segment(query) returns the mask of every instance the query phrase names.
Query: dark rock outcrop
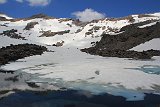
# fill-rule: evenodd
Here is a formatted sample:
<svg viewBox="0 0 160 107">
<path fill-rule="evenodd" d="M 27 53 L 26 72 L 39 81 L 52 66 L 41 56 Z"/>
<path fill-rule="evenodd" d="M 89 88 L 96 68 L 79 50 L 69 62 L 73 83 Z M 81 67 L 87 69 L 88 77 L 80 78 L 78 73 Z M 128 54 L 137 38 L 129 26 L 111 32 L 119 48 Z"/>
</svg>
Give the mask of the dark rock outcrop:
<svg viewBox="0 0 160 107">
<path fill-rule="evenodd" d="M 14 22 L 22 20 L 26 21 L 29 20 L 38 18 L 47 19 L 45 20 L 52 19 L 56 19 L 54 17 L 48 16 L 44 14 L 40 13 L 41 14 L 37 14 L 27 18 L 21 18 L 9 19 L 4 18 L 6 17 L 1 17 L 0 15 L 0 21 L 9 21 Z"/>
<path fill-rule="evenodd" d="M 37 83 L 31 82 L 27 82 L 28 86 L 34 88 L 38 88 L 41 87 L 36 84 Z"/>
<path fill-rule="evenodd" d="M 154 56 L 160 56 L 160 50 L 149 50 L 141 52 L 133 51 L 119 50 L 103 50 L 105 49 L 101 50 L 102 49 L 96 50 L 96 48 L 92 47 L 93 48 L 83 49 L 80 51 L 85 52 L 92 54 L 93 55 L 98 55 L 106 57 L 113 57 L 126 58 L 141 59 L 150 59 Z"/>
<path fill-rule="evenodd" d="M 7 73 L 14 74 L 15 71 L 10 70 L 6 70 L 0 69 L 0 73 L 5 73 L 6 74 Z M 1 65 L 1 64 L 0 63 L 0 65 Z"/>
<path fill-rule="evenodd" d="M 73 19 L 62 18 L 58 20 L 60 23 L 70 21 Z"/>
<path fill-rule="evenodd" d="M 36 55 L 40 55 L 45 51 L 47 51 L 47 48 L 43 46 L 40 46 L 32 44 L 21 44 L 17 45 L 11 45 L 6 47 L 2 47 L 0 50 L 0 65 L 2 65 L 6 64 L 10 61 L 15 61 L 22 58 L 31 56 Z"/>
<path fill-rule="evenodd" d="M 64 42 L 65 41 L 60 41 L 62 42 L 57 42 L 55 46 L 58 47 L 59 47 L 63 46 Z"/>
<path fill-rule="evenodd" d="M 4 17 L 1 17 L 0 15 L 0 21 L 7 21 L 9 20 Z"/>
<path fill-rule="evenodd" d="M 72 20 L 74 21 L 72 22 L 74 25 L 83 27 L 87 25 L 89 22 L 82 22 L 78 19 L 74 19 L 76 20 Z"/>
<path fill-rule="evenodd" d="M 29 30 L 33 28 L 34 28 L 35 25 L 39 23 L 37 22 L 32 22 L 28 23 L 24 29 L 25 30 Z"/>
<path fill-rule="evenodd" d="M 27 18 L 23 18 L 23 20 L 26 20 L 24 21 L 29 20 L 38 18 L 47 19 L 45 20 L 50 19 L 55 19 L 53 17 L 40 13 L 41 14 L 37 14 Z"/>
<path fill-rule="evenodd" d="M 117 50 L 115 49 L 123 50 L 127 50 L 132 48 L 136 46 L 142 44 L 140 43 L 145 43 L 147 41 L 151 40 L 155 38 L 160 38 L 159 31 L 160 33 L 160 23 L 156 23 L 158 24 L 148 27 L 142 28 L 138 28 L 138 27 L 134 25 L 130 25 L 122 28 L 121 31 L 125 31 L 123 33 L 116 35 L 112 35 L 106 34 L 102 35 L 102 37 L 101 41 L 96 44 L 96 48 L 99 48 L 104 49 L 104 48 L 108 50 Z"/>
<path fill-rule="evenodd" d="M 144 14 L 140 14 L 139 13 L 138 18 L 149 17 L 156 17 L 154 15 Z"/>
<path fill-rule="evenodd" d="M 42 35 L 38 37 L 51 37 L 57 35 L 62 35 L 70 32 L 70 30 L 61 31 L 57 32 L 51 32 L 50 30 L 48 31 L 44 31 Z"/>
<path fill-rule="evenodd" d="M 136 46 L 146 42 L 155 38 L 160 38 L 160 24 L 158 21 L 157 24 L 154 25 L 149 27 L 142 28 L 138 28 L 137 24 L 134 24 L 126 26 L 121 29 L 121 31 L 125 31 L 123 33 L 116 35 L 103 34 L 102 37 L 102 38 L 99 42 L 98 41 L 94 47 L 86 48 L 87 49 L 82 49 L 81 51 L 89 53 L 95 55 L 105 56 L 110 57 L 130 58 L 141 59 L 149 59 L 153 56 L 160 56 L 160 51 L 158 50 L 150 50 L 141 52 L 131 51 L 127 51 L 130 49 Z"/>
<path fill-rule="evenodd" d="M 16 29 L 13 29 L 9 30 L 3 31 L 3 33 L 0 33 L 0 35 L 7 36 L 11 38 L 18 39 L 26 40 L 25 37 L 23 37 L 19 35 L 16 33 L 18 31 Z"/>
<path fill-rule="evenodd" d="M 0 24 L 0 26 L 9 27 L 5 24 Z"/>
</svg>

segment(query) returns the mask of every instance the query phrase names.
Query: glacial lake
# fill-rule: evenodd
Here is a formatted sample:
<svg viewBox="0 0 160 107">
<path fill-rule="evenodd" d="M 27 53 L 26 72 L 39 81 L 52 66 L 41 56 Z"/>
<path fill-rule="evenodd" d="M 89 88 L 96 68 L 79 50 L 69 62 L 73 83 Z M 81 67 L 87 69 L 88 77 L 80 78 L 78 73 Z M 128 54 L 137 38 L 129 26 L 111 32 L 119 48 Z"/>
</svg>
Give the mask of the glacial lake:
<svg viewBox="0 0 160 107">
<path fill-rule="evenodd" d="M 144 100 L 138 101 L 125 101 L 127 100 L 123 97 L 110 95 L 111 94 L 92 95 L 90 93 L 83 91 L 70 90 L 67 90 L 63 91 L 50 91 L 42 92 L 24 91 L 17 91 L 16 93 L 12 94 L 7 97 L 1 99 L 0 102 L 0 107 L 159 107 L 160 105 L 160 95 L 146 94 Z"/>
</svg>

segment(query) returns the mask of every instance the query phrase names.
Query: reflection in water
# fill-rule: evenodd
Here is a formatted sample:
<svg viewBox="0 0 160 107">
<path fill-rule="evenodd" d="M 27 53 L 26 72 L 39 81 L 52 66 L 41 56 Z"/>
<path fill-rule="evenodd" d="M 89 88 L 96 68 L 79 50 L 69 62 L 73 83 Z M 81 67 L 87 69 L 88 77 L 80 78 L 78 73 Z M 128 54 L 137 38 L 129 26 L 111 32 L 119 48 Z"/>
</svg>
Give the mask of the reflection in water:
<svg viewBox="0 0 160 107">
<path fill-rule="evenodd" d="M 151 94 L 146 94 L 146 96 L 144 100 L 140 101 L 126 101 L 126 99 L 124 97 L 109 95 L 110 94 L 94 95 L 91 96 L 89 92 L 85 92 L 72 90 L 67 90 L 65 91 L 53 91 L 39 92 L 35 92 L 27 91 L 19 92 L 17 91 L 16 93 L 9 96 L 0 100 L 0 107 L 159 107 L 160 103 L 160 96 Z M 88 96 L 89 94 L 89 98 Z"/>
</svg>

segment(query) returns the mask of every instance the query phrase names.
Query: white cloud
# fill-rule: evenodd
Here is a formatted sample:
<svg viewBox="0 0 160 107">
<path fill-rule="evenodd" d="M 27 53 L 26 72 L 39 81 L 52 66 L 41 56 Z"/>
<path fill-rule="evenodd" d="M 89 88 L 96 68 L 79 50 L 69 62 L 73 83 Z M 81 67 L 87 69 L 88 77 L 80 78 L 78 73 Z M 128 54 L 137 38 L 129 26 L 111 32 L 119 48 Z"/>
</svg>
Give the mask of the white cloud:
<svg viewBox="0 0 160 107">
<path fill-rule="evenodd" d="M 16 0 L 17 2 L 22 3 L 23 3 L 23 0 Z"/>
<path fill-rule="evenodd" d="M 86 22 L 94 20 L 99 19 L 105 18 L 106 15 L 104 13 L 100 13 L 96 11 L 95 11 L 92 9 L 86 9 L 83 11 L 78 11 L 71 14 L 81 21 Z"/>
<path fill-rule="evenodd" d="M 45 6 L 49 4 L 50 4 L 51 0 L 15 0 L 15 1 L 20 3 L 27 2 L 28 2 L 30 6 Z M 9 0 L 0 0 L 0 4 L 4 4 Z"/>
<path fill-rule="evenodd" d="M 30 6 L 44 6 L 48 5 L 51 1 L 52 0 L 26 0 L 28 1 Z"/>
<path fill-rule="evenodd" d="M 0 0 L 0 4 L 3 4 L 7 2 L 7 0 Z"/>
</svg>

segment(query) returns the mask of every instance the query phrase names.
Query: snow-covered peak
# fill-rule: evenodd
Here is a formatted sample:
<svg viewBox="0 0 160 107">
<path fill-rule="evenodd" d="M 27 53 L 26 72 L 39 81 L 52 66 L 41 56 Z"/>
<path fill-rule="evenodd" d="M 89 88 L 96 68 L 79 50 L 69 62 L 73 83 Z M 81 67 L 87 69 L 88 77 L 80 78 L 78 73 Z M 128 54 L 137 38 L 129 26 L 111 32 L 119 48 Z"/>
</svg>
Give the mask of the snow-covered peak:
<svg viewBox="0 0 160 107">
<path fill-rule="evenodd" d="M 156 12 L 158 13 L 151 14 L 151 15 L 160 17 L 160 12 Z"/>
<path fill-rule="evenodd" d="M 49 19 L 53 19 L 55 18 L 42 13 L 39 14 L 33 15 L 27 18 L 22 19 L 25 20 L 29 20 L 42 18 L 43 19 L 47 19 L 45 20 Z"/>
<path fill-rule="evenodd" d="M 142 27 L 146 27 L 157 23 L 154 23 L 158 20 L 160 20 L 159 13 L 153 13 L 155 14 L 151 14 L 131 15 L 126 17 L 118 18 L 109 18 L 91 21 L 92 22 L 83 23 L 77 20 L 65 18 L 56 18 L 52 17 L 42 14 L 33 15 L 33 16 L 26 18 L 17 19 L 4 21 L 0 21 L 0 33 L 1 33 L 6 30 L 16 29 L 18 34 L 25 38 L 26 39 L 33 42 L 38 42 L 44 44 L 51 45 L 63 42 L 63 46 L 72 47 L 70 46 L 85 48 L 83 47 L 88 47 L 92 46 L 91 43 L 99 41 L 101 39 L 101 35 L 105 33 L 106 34 L 118 34 L 121 28 L 128 25 L 147 21 L 152 21 L 150 22 L 140 26 Z M 6 15 L 1 15 L 7 18 L 5 19 L 12 19 Z M 27 31 L 26 26 L 30 27 Z M 152 23 L 152 24 L 149 23 L 153 22 Z"/>
<path fill-rule="evenodd" d="M 1 13 L 0 12 L 0 17 L 3 17 L 7 19 L 13 19 L 13 18 Z"/>
</svg>

